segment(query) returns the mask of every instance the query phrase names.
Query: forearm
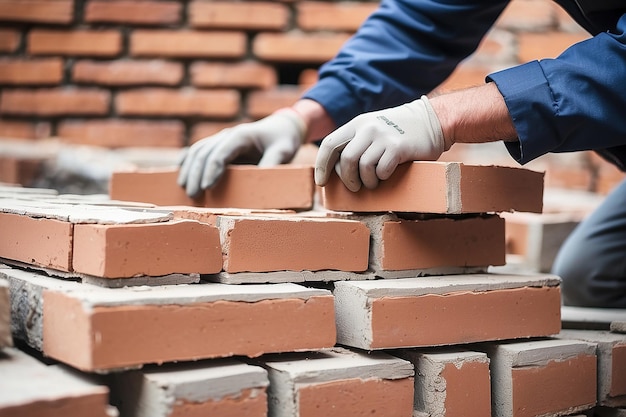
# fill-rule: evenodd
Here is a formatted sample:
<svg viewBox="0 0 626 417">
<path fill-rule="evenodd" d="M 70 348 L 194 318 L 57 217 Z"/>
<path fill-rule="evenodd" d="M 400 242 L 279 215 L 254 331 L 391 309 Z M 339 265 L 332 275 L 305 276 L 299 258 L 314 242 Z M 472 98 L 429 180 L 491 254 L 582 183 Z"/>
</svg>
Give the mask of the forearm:
<svg viewBox="0 0 626 417">
<path fill-rule="evenodd" d="M 295 103 L 292 107 L 303 119 L 307 128 L 305 142 L 311 142 L 322 139 L 337 127 L 332 119 L 328 114 L 321 104 L 313 100 L 307 99 L 301 99 Z"/>
<path fill-rule="evenodd" d="M 488 83 L 482 86 L 451 92 L 430 98 L 431 104 L 440 121 L 446 143 L 446 149 L 456 142 L 463 143 L 480 143 L 498 141 L 517 141 L 517 133 L 515 129 L 504 100 L 494 83 Z"/>
</svg>

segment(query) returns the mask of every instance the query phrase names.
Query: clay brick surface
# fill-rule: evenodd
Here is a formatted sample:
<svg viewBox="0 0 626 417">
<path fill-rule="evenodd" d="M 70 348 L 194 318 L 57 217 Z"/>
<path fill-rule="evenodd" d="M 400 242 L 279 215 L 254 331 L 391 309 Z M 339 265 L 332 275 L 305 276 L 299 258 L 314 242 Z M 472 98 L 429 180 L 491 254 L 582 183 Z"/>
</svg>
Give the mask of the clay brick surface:
<svg viewBox="0 0 626 417">
<path fill-rule="evenodd" d="M 290 33 L 286 34 L 260 33 L 253 39 L 253 51 L 255 56 L 263 60 L 283 62 L 298 62 L 321 63 L 328 61 L 338 52 L 341 47 L 348 39 L 350 35 L 344 34 L 314 34 L 306 35 L 294 33 Z"/>
<path fill-rule="evenodd" d="M 302 1 L 297 4 L 297 18 L 298 26 L 304 30 L 321 30 L 356 31 L 363 22 L 377 7 L 378 3 L 361 3 L 356 1 L 336 3 L 328 3 L 316 1 Z"/>
<path fill-rule="evenodd" d="M 252 61 L 233 64 L 224 63 L 194 62 L 190 67 L 191 81 L 193 85 L 200 87 L 224 87 L 257 88 L 266 89 L 273 87 L 277 84 L 277 77 L 275 69 L 269 66 Z"/>
<path fill-rule="evenodd" d="M 483 217 L 445 218 L 441 217 L 421 220 L 408 220 L 389 213 L 389 215 L 375 215 L 347 216 L 362 221 L 371 229 L 370 268 L 382 277 L 413 277 L 418 272 L 443 272 L 443 269 L 457 270 L 470 267 L 482 267 L 485 271 L 489 265 L 503 265 L 505 261 L 505 250 L 504 239 L 505 233 L 504 220 L 496 215 Z M 398 271 L 408 271 L 410 275 L 403 275 Z"/>
<path fill-rule="evenodd" d="M 126 120 L 109 119 L 107 120 L 71 120 L 60 122 L 57 129 L 57 135 L 63 142 L 115 148 L 122 147 L 179 147 L 183 145 L 184 127 L 182 122 L 175 120 L 168 121 Z"/>
<path fill-rule="evenodd" d="M 254 119 L 259 119 L 269 115 L 282 108 L 291 106 L 301 97 L 304 91 L 302 88 L 289 86 L 275 89 L 259 91 L 253 91 L 248 94 L 247 107 L 246 112 L 248 116 Z"/>
<path fill-rule="evenodd" d="M 521 63 L 533 60 L 548 58 L 556 58 L 569 47 L 574 44 L 587 39 L 591 36 L 586 33 L 569 33 L 552 32 L 548 33 L 521 33 L 518 37 L 519 46 L 518 53 L 518 59 Z"/>
<path fill-rule="evenodd" d="M 72 78 L 76 83 L 83 84 L 95 84 L 113 86 L 146 85 L 166 85 L 171 86 L 179 84 L 183 78 L 184 72 L 182 64 L 160 60 L 124 61 L 100 61 L 82 60 L 75 63 L 72 70 Z"/>
<path fill-rule="evenodd" d="M 366 212 L 381 212 L 388 211 L 438 213 L 475 213 L 513 211 L 541 212 L 543 203 L 543 173 L 517 168 L 493 166 L 466 165 L 461 163 L 429 162 L 422 162 L 406 163 L 398 167 L 390 179 L 382 182 L 375 191 L 364 188 L 355 193 L 348 190 L 336 174 L 332 175 L 329 182 L 323 189 L 323 203 L 326 209 L 341 211 Z"/>
<path fill-rule="evenodd" d="M 431 416 L 462 417 L 482 417 L 491 415 L 491 389 L 489 367 L 489 360 L 485 353 L 481 352 L 446 350 L 417 351 L 402 350 L 397 352 L 398 356 L 410 361 L 414 366 L 416 371 L 414 407 L 416 411 Z"/>
<path fill-rule="evenodd" d="M 213 31 L 209 32 L 199 31 L 149 30 L 134 30 L 130 36 L 130 55 L 137 57 L 166 57 L 189 58 L 238 58 L 244 56 L 246 49 L 246 35 L 241 32 L 229 32 Z"/>
<path fill-rule="evenodd" d="M 0 157 L 0 182 L 10 184 L 19 184 L 27 187 L 31 186 L 36 177 L 40 174 L 44 160 L 37 158 L 8 157 Z"/>
<path fill-rule="evenodd" d="M 138 201 L 168 206 L 177 205 L 187 205 L 220 208 L 289 209 L 312 209 L 314 187 L 312 166 L 283 165 L 269 168 L 262 168 L 251 165 L 230 165 L 216 187 L 206 191 L 204 197 L 194 200 L 188 197 L 182 187 L 177 184 L 178 171 L 174 169 L 168 170 L 148 170 L 136 172 L 117 172 L 112 175 L 109 194 L 112 199 L 126 201 Z"/>
<path fill-rule="evenodd" d="M 313 350 L 332 347 L 336 342 L 332 295 L 326 290 L 309 289 L 293 284 L 235 286 L 211 283 L 204 284 L 108 289 L 62 280 L 17 270 L 3 270 L 0 274 L 22 289 L 12 303 L 21 303 L 23 310 L 16 318 L 16 322 L 21 322 L 31 316 L 29 344 L 36 348 L 39 340 L 45 355 L 85 371 L 103 371 L 146 364 L 236 356 L 256 357 L 266 353 L 290 352 L 302 350 Z"/>
<path fill-rule="evenodd" d="M 35 55 L 89 56 L 106 57 L 112 57 L 118 55 L 122 50 L 122 37 L 121 33 L 115 30 L 64 30 L 56 30 L 34 29 L 28 33 L 27 44 L 28 54 Z"/>
<path fill-rule="evenodd" d="M 421 347 L 470 343 L 483 341 L 553 335 L 560 331 L 560 304 L 559 277 L 546 275 L 526 276 L 487 274 L 410 278 L 390 280 L 336 282 L 334 291 L 339 344 L 366 349 L 382 349 L 402 347 Z"/>
<path fill-rule="evenodd" d="M 9 347 L 13 345 L 11 331 L 11 318 L 9 288 L 8 282 L 4 279 L 0 279 L 0 352 L 4 348 Z"/>
<path fill-rule="evenodd" d="M 367 270 L 370 232 L 363 222 L 325 218 L 306 218 L 293 216 L 275 217 L 258 217 L 220 216 L 217 221 L 224 257 L 224 270 L 229 273 L 246 272 L 301 271 L 313 271 L 332 270 L 362 272 Z"/>
<path fill-rule="evenodd" d="M 536 32 L 548 30 L 554 26 L 556 22 L 556 17 L 555 9 L 551 3 L 538 0 L 511 1 L 495 24 L 499 27 L 517 31 L 529 31 Z"/>
<path fill-rule="evenodd" d="M 262 367 L 253 366 L 234 360 L 214 360 L 203 362 L 156 367 L 148 367 L 144 370 L 115 374 L 112 389 L 113 402 L 120 408 L 122 415 L 130 417 L 171 417 L 185 415 L 238 416 L 263 417 L 267 416 L 267 402 L 266 389 L 269 383 L 266 371 Z"/>
<path fill-rule="evenodd" d="M 4 120 L 0 122 L 0 136 L 4 138 L 16 138 L 25 139 L 46 138 L 50 136 L 50 124 L 45 122 L 35 122 L 9 121 Z"/>
<path fill-rule="evenodd" d="M 92 0 L 85 3 L 84 20 L 87 22 L 135 24 L 143 25 L 152 24 L 175 24 L 180 22 L 181 16 L 182 6 L 179 2 L 171 1 L 156 1 L 144 0 L 136 1 L 120 0 L 112 1 Z"/>
<path fill-rule="evenodd" d="M 17 85 L 50 85 L 61 83 L 63 76 L 63 60 L 56 58 L 27 60 L 19 59 L 0 59 L 0 84 Z"/>
<path fill-rule="evenodd" d="M 189 5 L 188 12 L 189 22 L 192 27 L 203 28 L 213 28 L 259 30 L 280 30 L 286 28 L 289 20 L 289 11 L 286 5 L 261 1 L 257 2 L 197 1 L 192 1 Z"/>
<path fill-rule="evenodd" d="M 202 122 L 194 124 L 191 129 L 191 133 L 189 139 L 189 144 L 192 144 L 199 140 L 215 134 L 223 130 L 223 129 L 232 127 L 240 124 L 241 122 L 237 121 L 233 122 Z"/>
<path fill-rule="evenodd" d="M 142 275 L 151 276 L 161 276 L 176 273 L 196 273 L 207 274 L 219 272 L 222 268 L 221 248 L 217 229 L 209 225 L 191 221 L 176 221 L 163 223 L 118 225 L 81 224 L 74 227 L 73 271 L 106 278 L 122 278 Z"/>
<path fill-rule="evenodd" d="M 5 89 L 0 96 L 0 112 L 5 114 L 20 115 L 55 116 L 72 115 L 105 115 L 108 111 L 110 100 L 110 92 L 97 89 L 48 88 L 35 90 L 25 89 Z"/>
<path fill-rule="evenodd" d="M 20 34 L 17 30 L 9 29 L 0 29 L 0 52 L 14 52 L 17 48 L 20 42 Z"/>
<path fill-rule="evenodd" d="M 381 353 L 375 352 L 367 354 L 338 348 L 329 351 L 296 355 L 286 355 L 276 358 L 269 357 L 260 361 L 268 370 L 271 383 L 269 390 L 269 415 L 277 417 L 312 417 L 324 415 L 359 416 L 370 415 L 399 416 L 412 416 L 413 390 L 413 367 L 409 362 Z"/>
<path fill-rule="evenodd" d="M 240 96 L 236 90 L 207 90 L 146 88 L 117 93 L 115 101 L 115 106 L 119 114 L 134 116 L 147 116 L 212 117 L 225 118 L 235 116 L 239 110 Z"/>
<path fill-rule="evenodd" d="M 626 368 L 626 335 L 601 331 L 579 330 L 564 330 L 557 336 L 562 339 L 577 340 L 589 342 L 597 345 L 598 369 L 598 373 L 597 377 L 598 385 L 597 401 L 599 405 L 615 407 L 618 406 L 626 406 L 626 374 L 624 371 Z"/>
<path fill-rule="evenodd" d="M 0 357 L 0 371 L 4 377 L 0 379 L 0 416 L 5 417 L 31 416 L 46 417 L 60 416 L 75 417 L 91 416 L 98 417 L 112 416 L 108 404 L 108 388 L 88 381 L 79 374 L 58 366 L 48 366 L 23 352 L 16 349 L 6 349 Z"/>
<path fill-rule="evenodd" d="M 594 344 L 568 340 L 540 340 L 534 341 L 495 345 L 486 350 L 491 362 L 492 394 L 492 416 L 499 417 L 564 416 L 592 408 L 596 403 L 596 376 L 597 368 Z M 562 384 L 567 380 L 567 390 Z"/>
<path fill-rule="evenodd" d="M 0 21 L 39 23 L 64 24 L 68 24 L 72 22 L 74 9 L 74 2 L 71 0 L 42 1 L 38 0 L 3 0 L 0 4 Z"/>
</svg>

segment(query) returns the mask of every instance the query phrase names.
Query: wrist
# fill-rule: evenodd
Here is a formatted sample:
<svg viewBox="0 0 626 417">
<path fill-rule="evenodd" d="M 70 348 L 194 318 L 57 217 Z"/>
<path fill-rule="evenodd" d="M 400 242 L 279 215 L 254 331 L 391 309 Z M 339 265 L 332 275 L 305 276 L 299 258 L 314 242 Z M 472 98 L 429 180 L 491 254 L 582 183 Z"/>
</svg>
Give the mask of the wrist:
<svg viewBox="0 0 626 417">
<path fill-rule="evenodd" d="M 300 99 L 291 108 L 298 112 L 302 117 L 307 127 L 307 135 L 304 142 L 312 142 L 323 138 L 337 128 L 337 127 L 332 118 L 328 114 L 322 105 L 315 101 L 310 99 Z"/>
</svg>

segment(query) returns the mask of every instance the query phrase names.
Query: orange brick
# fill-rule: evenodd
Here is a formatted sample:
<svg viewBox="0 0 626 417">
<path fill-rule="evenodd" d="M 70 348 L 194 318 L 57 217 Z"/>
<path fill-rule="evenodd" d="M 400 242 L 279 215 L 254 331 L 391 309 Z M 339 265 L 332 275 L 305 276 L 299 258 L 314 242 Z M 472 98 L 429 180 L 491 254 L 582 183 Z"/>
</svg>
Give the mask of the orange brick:
<svg viewBox="0 0 626 417">
<path fill-rule="evenodd" d="M 189 88 L 180 89 L 146 88 L 119 92 L 115 100 L 115 104 L 118 114 L 122 115 L 145 116 L 168 116 L 191 117 L 197 116 L 226 118 L 235 116 L 239 112 L 240 96 L 236 90 L 197 90 Z"/>
<path fill-rule="evenodd" d="M 21 85 L 35 85 L 58 84 L 63 80 L 63 60 L 58 58 L 49 58 L 47 59 L 35 59 L 31 60 L 21 59 L 4 59 L 0 60 L 0 84 Z"/>
<path fill-rule="evenodd" d="M 365 272 L 368 267 L 369 239 L 370 231 L 363 223 L 356 221 L 325 218 L 305 218 L 294 216 L 275 217 L 265 216 L 258 217 L 250 216 L 220 216 L 217 221 L 217 226 L 220 230 L 224 260 L 224 271 L 231 273 L 246 272 L 303 271 L 314 271 L 335 270 L 353 272 Z"/>
<path fill-rule="evenodd" d="M 281 86 L 280 88 L 268 90 L 249 92 L 247 103 L 247 115 L 253 119 L 259 119 L 269 115 L 279 109 L 293 105 L 302 95 L 305 90 L 299 87 Z"/>
<path fill-rule="evenodd" d="M 182 7 L 181 3 L 173 1 L 158 1 L 142 0 L 138 1 L 120 0 L 110 1 L 92 0 L 85 3 L 84 20 L 87 22 L 133 24 L 175 24 L 180 22 Z"/>
<path fill-rule="evenodd" d="M 135 288 L 103 288 L 49 277 L 25 271 L 7 269 L 0 274 L 24 289 L 13 302 L 31 310 L 16 318 L 16 326 L 27 326 L 26 320 L 31 320 L 32 338 L 28 341 L 31 346 L 42 350 L 45 355 L 82 370 L 104 372 L 125 367 L 138 367 L 144 364 L 226 357 L 238 355 L 253 357 L 268 353 L 323 349 L 334 346 L 336 339 L 332 294 L 328 290 L 312 289 L 292 284 L 235 286 L 211 283 L 205 284 L 159 286 Z"/>
<path fill-rule="evenodd" d="M 289 10 L 285 5 L 268 2 L 237 2 L 215 1 L 192 1 L 189 5 L 188 16 L 191 27 L 206 28 L 243 29 L 248 30 L 280 30 L 286 28 L 289 20 Z"/>
<path fill-rule="evenodd" d="M 184 125 L 179 121 L 153 121 L 131 120 L 109 119 L 110 120 L 70 121 L 64 121 L 59 123 L 57 134 L 64 142 L 107 147 L 111 148 L 126 147 L 179 147 L 183 145 Z"/>
<path fill-rule="evenodd" d="M 109 278 L 130 278 L 136 276 L 161 276 L 177 273 L 188 274 L 192 273 L 209 274 L 222 271 L 222 260 L 219 233 L 215 227 L 207 224 L 191 221 L 172 221 L 167 222 L 144 224 L 115 224 L 111 225 L 93 224 L 78 224 L 74 226 L 72 263 L 74 271 L 98 277 Z"/>
<path fill-rule="evenodd" d="M 413 407 L 413 369 L 410 363 L 379 352 L 360 353 L 337 348 L 330 351 L 294 355 L 283 357 L 262 359 L 269 374 L 272 396 L 274 401 L 270 401 L 270 415 L 280 416 L 311 417 L 336 415 L 341 416 L 363 416 L 370 415 L 393 416 L 411 416 Z"/>
<path fill-rule="evenodd" d="M 488 348 L 487 353 L 491 361 L 492 393 L 492 417 L 519 417 L 572 415 L 582 411 L 590 409 L 596 405 L 597 359 L 595 353 L 596 345 L 579 341 L 551 339 L 495 345 Z M 556 381 L 568 381 L 566 389 Z"/>
<path fill-rule="evenodd" d="M 309 166 L 282 165 L 269 168 L 262 168 L 251 165 L 231 165 L 226 170 L 225 174 L 215 187 L 206 191 L 204 197 L 196 200 L 189 198 L 182 187 L 177 185 L 178 170 L 148 170 L 136 172 L 114 172 L 110 182 L 110 197 L 116 200 L 145 202 L 166 206 L 187 205 L 220 208 L 267 209 L 298 209 L 307 210 L 312 208 L 314 187 L 313 176 L 313 168 Z"/>
<path fill-rule="evenodd" d="M 18 121 L 0 120 L 0 137 L 9 138 L 29 139 L 46 138 L 50 136 L 51 127 L 49 123 L 45 122 L 26 122 Z"/>
<path fill-rule="evenodd" d="M 37 55 L 89 56 L 108 57 L 112 57 L 121 53 L 122 49 L 122 35 L 119 31 L 113 30 L 78 30 L 66 31 L 54 30 L 34 29 L 28 34 L 27 45 L 28 54 Z"/>
<path fill-rule="evenodd" d="M 520 33 L 518 36 L 518 59 L 521 63 L 539 59 L 550 58 L 555 58 L 563 52 L 569 47 L 574 44 L 589 38 L 591 35 L 584 33 L 571 33 L 552 32 L 548 33 Z"/>
<path fill-rule="evenodd" d="M 491 388 L 489 368 L 489 359 L 485 353 L 460 350 L 440 351 L 430 350 L 426 351 L 400 350 L 398 356 L 410 361 L 414 366 L 419 377 L 415 385 L 415 410 L 430 416 L 438 415 L 444 409 L 446 417 L 482 417 L 491 415 Z"/>
<path fill-rule="evenodd" d="M 43 160 L 36 158 L 0 156 L 0 183 L 17 184 L 27 187 L 33 186 L 33 182 L 41 171 L 43 164 Z"/>
<path fill-rule="evenodd" d="M 500 17 L 496 24 L 497 26 L 507 30 L 518 31 L 528 31 L 535 32 L 544 31 L 554 27 L 556 20 L 556 14 L 554 8 L 550 2 L 543 0 L 516 0 L 510 2 Z"/>
<path fill-rule="evenodd" d="M 144 85 L 164 85 L 173 86 L 178 84 L 183 80 L 184 70 L 181 63 L 158 60 L 134 61 L 98 61 L 82 60 L 75 63 L 72 70 L 72 78 L 75 83 L 94 84 L 113 86 Z"/>
<path fill-rule="evenodd" d="M 92 89 L 55 88 L 53 89 L 23 90 L 22 89 L 4 90 L 0 98 L 0 112 L 8 114 L 51 116 L 70 115 L 107 115 L 111 94 L 107 91 Z"/>
<path fill-rule="evenodd" d="M 10 29 L 0 29 L 0 52 L 10 53 L 15 51 L 18 47 L 20 42 L 20 32 Z"/>
<path fill-rule="evenodd" d="M 400 165 L 388 180 L 384 181 L 373 191 L 363 187 L 357 192 L 349 191 L 336 174 L 332 175 L 329 182 L 323 189 L 323 204 L 327 209 L 339 211 L 368 212 L 380 212 L 389 211 L 431 213 L 477 213 L 515 211 L 541 212 L 543 203 L 543 173 L 517 168 L 494 166 L 466 165 L 459 163 L 432 162 L 421 161 Z"/>
<path fill-rule="evenodd" d="M 189 145 L 199 140 L 213 135 L 223 130 L 224 129 L 232 127 L 242 123 L 240 120 L 235 122 L 203 122 L 195 124 L 192 128 Z"/>
<path fill-rule="evenodd" d="M 277 84 L 277 78 L 275 68 L 252 61 L 233 64 L 200 62 L 193 63 L 190 67 L 191 81 L 193 85 L 200 87 L 223 87 L 254 88 L 267 89 Z"/>
<path fill-rule="evenodd" d="M 311 34 L 307 35 L 296 33 L 281 34 L 265 33 L 260 33 L 254 38 L 253 45 L 253 49 L 254 55 L 263 60 L 283 62 L 296 62 L 323 63 L 334 57 L 339 50 L 348 39 L 350 35 L 344 34 Z"/>
<path fill-rule="evenodd" d="M 35 265 L 65 271 L 71 271 L 72 235 L 72 224 L 62 221 L 43 218 L 34 218 L 22 215 L 6 213 L 0 213 L 0 228 L 5 236 L 0 243 L 0 257 Z"/>
<path fill-rule="evenodd" d="M 301 72 L 298 81 L 298 85 L 304 88 L 312 87 L 318 80 L 318 71 L 315 69 L 306 69 Z"/>
<path fill-rule="evenodd" d="M 471 274 L 464 275 L 361 281 L 340 281 L 335 283 L 334 291 L 338 333 L 338 343 L 367 350 L 406 347 L 424 347 L 543 336 L 557 334 L 561 327 L 560 309 L 561 299 L 558 277 L 546 275 L 506 275 Z"/>
<path fill-rule="evenodd" d="M 130 55 L 140 57 L 166 57 L 189 58 L 236 58 L 243 57 L 246 52 L 246 37 L 243 32 L 193 31 L 158 30 L 136 30 L 131 33 L 130 42 Z"/>
<path fill-rule="evenodd" d="M 362 3 L 353 1 L 332 3 L 313 1 L 302 1 L 297 4 L 297 22 L 300 29 L 313 31 L 320 30 L 356 31 L 369 15 L 378 7 L 378 3 Z"/>
<path fill-rule="evenodd" d="M 74 2 L 70 0 L 40 1 L 42 0 L 3 0 L 0 4 L 0 21 L 30 22 L 35 23 L 69 24 L 73 19 Z"/>
</svg>

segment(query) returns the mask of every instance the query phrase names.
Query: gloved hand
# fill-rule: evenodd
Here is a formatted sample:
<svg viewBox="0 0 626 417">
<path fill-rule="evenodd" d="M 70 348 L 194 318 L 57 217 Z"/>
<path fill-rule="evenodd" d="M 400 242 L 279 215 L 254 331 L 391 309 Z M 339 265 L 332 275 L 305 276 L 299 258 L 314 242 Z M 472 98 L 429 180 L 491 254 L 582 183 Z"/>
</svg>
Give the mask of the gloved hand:
<svg viewBox="0 0 626 417">
<path fill-rule="evenodd" d="M 321 143 L 317 156 L 315 168 L 315 182 L 321 186 L 326 184 L 334 167 L 343 182 L 350 191 L 357 192 L 363 185 L 370 189 L 377 187 L 379 181 L 388 179 L 400 163 L 417 160 L 436 160 L 452 145 L 446 144 L 439 120 L 426 96 L 423 96 L 418 100 L 396 107 L 359 115 L 327 136 Z"/>
<path fill-rule="evenodd" d="M 214 185 L 223 173 L 227 164 L 241 158 L 252 159 L 260 166 L 270 166 L 288 162 L 292 159 L 305 139 L 306 133 L 306 124 L 300 115 L 294 110 L 288 108 L 282 109 L 267 117 L 255 122 L 242 124 L 231 128 L 225 129 L 217 134 L 203 139 L 195 143 L 189 148 L 182 161 L 178 181 L 179 185 L 186 188 L 187 194 L 192 197 L 197 195 L 200 191 Z"/>
</svg>

